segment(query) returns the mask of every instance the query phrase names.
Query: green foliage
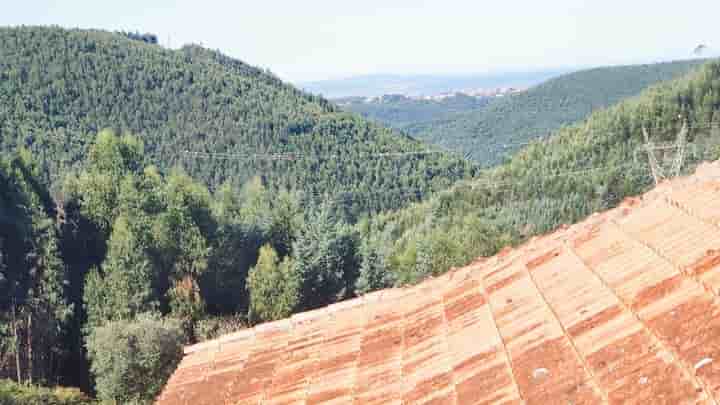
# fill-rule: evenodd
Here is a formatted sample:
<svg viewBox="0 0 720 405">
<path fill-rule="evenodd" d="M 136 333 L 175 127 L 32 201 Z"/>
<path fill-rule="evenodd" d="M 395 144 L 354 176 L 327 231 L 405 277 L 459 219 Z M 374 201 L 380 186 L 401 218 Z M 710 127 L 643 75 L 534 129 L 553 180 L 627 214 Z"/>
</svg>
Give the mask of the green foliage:
<svg viewBox="0 0 720 405">
<path fill-rule="evenodd" d="M 487 166 L 500 163 L 512 153 L 522 149 L 521 145 L 531 140 L 546 136 L 566 125 L 570 125 L 586 118 L 593 112 L 613 105 L 626 98 L 634 96 L 654 84 L 680 77 L 703 64 L 706 60 L 692 60 L 648 65 L 603 67 L 567 74 L 547 81 L 526 91 L 495 99 L 484 106 L 471 111 L 459 112 L 442 118 L 405 125 L 403 129 L 416 138 L 470 155 L 477 161 Z"/>
<path fill-rule="evenodd" d="M 338 211 L 346 208 L 353 215 L 395 207 L 446 187 L 475 170 L 469 163 L 446 155 L 406 155 L 401 158 L 370 156 L 377 153 L 425 150 L 422 144 L 340 110 L 326 100 L 303 93 L 262 70 L 193 44 L 176 51 L 128 38 L 126 34 L 84 30 L 67 30 L 56 27 L 0 28 L 0 151 L 9 151 L 27 145 L 53 180 L 61 178 L 64 170 L 81 165 L 95 134 L 104 127 L 138 136 L 133 146 L 109 136 L 106 147 L 98 147 L 87 162 L 100 170 L 87 184 L 112 191 L 119 185 L 115 181 L 127 168 L 126 161 L 138 162 L 136 154 L 145 146 L 142 164 L 154 163 L 163 172 L 178 167 L 213 190 L 228 181 L 237 187 L 260 175 L 272 193 L 285 189 L 305 191 L 309 203 L 340 196 L 342 191 L 352 193 L 353 198 L 339 203 Z M 112 225 L 112 193 L 101 193 L 110 199 L 94 201 L 91 218 L 104 229 Z M 293 154 L 293 160 L 266 158 L 278 154 Z M 382 199 L 373 198 L 379 192 L 392 195 Z M 101 162 L 116 162 L 116 167 L 106 166 Z M 109 159 L 119 153 L 124 159 Z M 212 154 L 196 155 L 185 151 Z"/>
<path fill-rule="evenodd" d="M 323 206 L 313 213 L 300 230 L 296 240 L 293 245 L 294 270 L 301 278 L 300 304 L 298 309 L 305 310 L 316 308 L 350 297 L 354 296 L 354 288 L 358 275 L 359 259 L 357 253 L 359 242 L 359 236 L 357 230 L 340 220 L 333 218 L 327 206 Z"/>
<path fill-rule="evenodd" d="M 439 100 L 414 99 L 400 95 L 387 95 L 369 100 L 364 97 L 350 97 L 332 100 L 344 109 L 361 115 L 366 118 L 375 120 L 395 129 L 402 130 L 412 127 L 417 127 L 423 123 L 426 125 L 438 120 L 450 119 L 456 114 L 482 109 L 492 100 L 488 97 L 473 97 L 459 93 L 452 96 Z"/>
<path fill-rule="evenodd" d="M 270 244 L 281 258 L 289 255 L 295 236 L 303 222 L 303 210 L 300 205 L 300 198 L 297 194 L 283 191 L 273 196 L 257 177 L 243 187 L 240 193 L 235 192 L 228 184 L 224 185 L 215 193 L 212 211 L 218 224 L 213 253 L 209 259 L 208 270 L 200 277 L 200 286 L 211 313 L 230 314 L 236 312 L 246 312 L 249 306 L 246 284 L 248 270 L 257 262 L 259 249 L 265 243 Z"/>
<path fill-rule="evenodd" d="M 47 190 L 39 180 L 39 169 L 26 151 L 22 151 L 9 159 L 0 158 L 0 326 L 0 365 L 12 364 L 13 376 L 21 381 L 52 381 L 57 375 L 57 366 L 64 353 L 58 344 L 71 313 L 71 308 L 65 299 L 64 290 L 66 272 L 58 251 L 58 234 L 53 222 L 54 206 Z"/>
<path fill-rule="evenodd" d="M 358 254 L 361 259 L 358 278 L 356 282 L 355 289 L 357 293 L 364 293 L 393 286 L 396 282 L 396 275 L 391 270 L 388 260 L 392 243 L 392 232 L 388 230 L 381 232 L 369 229 L 369 223 L 367 220 L 358 224 L 358 228 L 361 235 L 361 244 L 359 248 Z"/>
<path fill-rule="evenodd" d="M 248 278 L 247 285 L 250 295 L 250 304 L 249 319 L 254 322 L 276 320 L 288 317 L 299 304 L 299 295 L 300 281 L 292 260 L 286 257 L 281 261 L 273 248 L 269 245 L 264 245 L 259 252 L 259 256 L 256 266 L 250 270 Z"/>
<path fill-rule="evenodd" d="M 90 164 L 79 176 L 68 181 L 67 195 L 81 207 L 81 213 L 109 233 L 107 255 L 99 270 L 88 274 L 86 283 L 90 288 L 85 288 L 85 301 L 89 327 L 95 327 L 109 320 L 131 319 L 137 314 L 169 306 L 178 318 L 196 319 L 204 308 L 196 280 L 207 268 L 208 259 L 211 253 L 210 240 L 214 238 L 217 226 L 211 212 L 209 192 L 186 175 L 175 172 L 164 178 L 153 166 L 142 169 L 139 160 L 143 154 L 141 142 L 131 136 L 117 137 L 109 131 L 99 133 L 97 141 L 89 148 Z M 111 173 L 113 188 L 94 187 L 94 178 Z M 98 219 L 98 213 L 102 214 L 102 224 Z"/>
<path fill-rule="evenodd" d="M 232 315 L 207 317 L 198 321 L 194 327 L 195 337 L 198 342 L 215 339 L 231 333 L 239 331 L 250 327 L 246 314 L 234 314 Z"/>
<path fill-rule="evenodd" d="M 0 405 L 100 405 L 97 401 L 93 400 L 75 388 L 56 388 L 52 389 L 41 387 L 19 384 L 9 380 L 0 379 Z"/>
<path fill-rule="evenodd" d="M 399 210 L 376 215 L 366 226 L 368 239 L 386 233 L 390 248 L 383 255 L 386 268 L 398 284 L 418 281 L 428 275 L 439 274 L 455 266 L 463 265 L 477 257 L 492 255 L 505 246 L 521 243 L 531 236 L 549 232 L 563 224 L 572 224 L 595 212 L 614 206 L 626 196 L 639 194 L 653 186 L 644 153 L 636 154 L 643 141 L 642 126 L 648 127 L 655 142 L 674 141 L 685 119 L 690 127 L 688 153 L 682 173 L 689 173 L 700 161 L 717 158 L 720 141 L 720 62 L 711 62 L 686 77 L 650 88 L 640 95 L 611 108 L 595 112 L 584 123 L 560 129 L 549 141 L 533 143 L 502 165 L 485 171 L 471 181 L 464 181 L 424 202 Z M 365 255 L 365 261 L 373 257 Z"/>
<path fill-rule="evenodd" d="M 109 320 L 131 319 L 137 314 L 157 309 L 159 304 L 158 298 L 154 293 L 152 289 L 156 276 L 153 271 L 151 259 L 143 247 L 139 245 L 140 239 L 133 229 L 129 218 L 123 215 L 116 220 L 110 237 L 108 255 L 102 267 L 102 275 L 97 271 L 90 272 L 87 277 L 85 292 L 85 304 L 87 309 L 88 327 L 96 327 Z"/>
<path fill-rule="evenodd" d="M 128 181 L 132 187 L 131 175 L 139 173 L 143 156 L 142 145 L 137 138 L 127 135 L 120 137 L 115 135 L 112 131 L 104 130 L 99 133 L 88 154 L 88 161 L 87 168 L 77 177 L 68 175 L 65 187 L 66 191 L 69 195 L 82 199 L 82 214 L 90 220 L 102 231 L 109 232 L 112 224 L 118 215 L 120 193 L 129 186 Z"/>
<path fill-rule="evenodd" d="M 108 33 L 44 28 L 0 29 L 0 148 L 14 151 L 0 161 L 0 375 L 30 382 L 83 381 L 82 368 L 88 365 L 81 348 L 86 343 L 100 398 L 124 402 L 151 401 L 177 362 L 181 345 L 241 327 L 247 316 L 254 322 L 283 317 L 380 288 L 419 281 L 567 223 L 571 223 L 652 186 L 645 163 L 635 159 L 644 125 L 657 143 L 673 139 L 685 119 L 690 126 L 687 172 L 702 159 L 719 157 L 720 130 L 720 63 L 712 62 L 687 77 L 652 88 L 612 108 L 594 113 L 581 125 L 563 127 L 547 142 L 534 142 L 510 160 L 419 203 L 405 204 L 474 171 L 471 167 L 443 156 L 431 158 L 406 154 L 400 159 L 375 159 L 368 152 L 424 149 L 421 145 L 339 111 L 320 99 L 302 94 L 269 75 L 229 58 L 193 46 L 178 52 Z M 230 152 L 267 151 L 278 145 L 304 155 L 290 167 L 283 160 L 256 166 L 257 161 L 181 162 L 177 151 L 190 146 Z M 63 185 L 50 194 L 48 182 L 66 168 Z M 72 142 L 53 150 L 49 138 L 58 136 Z M 45 150 L 60 153 L 62 167 L 43 154 Z M 111 127 L 90 141 L 96 123 Z M 392 193 L 418 187 L 412 199 Z M 139 136 L 116 135 L 138 127 Z M 332 200 L 316 209 L 316 201 L 324 197 Z M 40 100 L 52 100 L 40 109 Z"/>
<path fill-rule="evenodd" d="M 132 320 L 113 321 L 94 329 L 88 339 L 87 349 L 91 360 L 91 370 L 95 376 L 97 395 L 102 400 L 126 404 L 149 404 L 154 400 L 182 357 L 183 334 L 180 322 L 169 318 L 161 319 L 154 315 L 143 314 Z"/>
</svg>

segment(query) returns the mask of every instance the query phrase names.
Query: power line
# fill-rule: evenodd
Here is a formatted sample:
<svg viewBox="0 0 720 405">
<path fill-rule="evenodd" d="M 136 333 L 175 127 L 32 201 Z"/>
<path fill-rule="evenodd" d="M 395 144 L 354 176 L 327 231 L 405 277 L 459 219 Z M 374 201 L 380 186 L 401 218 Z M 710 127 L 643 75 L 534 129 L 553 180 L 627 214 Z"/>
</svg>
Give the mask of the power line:
<svg viewBox="0 0 720 405">
<path fill-rule="evenodd" d="M 635 167 L 640 168 L 641 166 L 633 162 L 634 163 L 629 163 L 613 165 L 608 165 L 576 170 L 572 170 L 550 174 L 536 173 L 536 178 L 544 180 L 554 178 L 587 174 L 601 170 L 618 169 L 625 169 Z M 485 183 L 475 183 L 473 184 L 486 185 L 494 185 L 498 184 L 505 185 L 510 185 L 517 184 L 516 181 L 510 180 L 506 180 L 494 181 L 490 180 Z"/>
<path fill-rule="evenodd" d="M 492 147 L 496 147 L 511 148 L 517 146 L 526 146 L 535 143 L 540 143 L 555 138 L 557 130 L 548 134 L 539 136 L 529 136 L 527 141 L 525 141 L 514 143 L 513 142 L 507 143 L 501 142 L 491 143 L 487 143 L 482 146 L 482 149 L 489 149 Z M 708 121 L 696 121 L 688 124 L 690 129 L 695 129 L 720 128 L 720 122 Z M 452 140 L 464 140 L 469 139 L 482 141 L 482 139 L 472 134 L 452 138 Z M 663 127 L 669 130 L 669 127 L 676 124 L 670 124 L 670 125 Z M 585 130 L 593 133 L 597 133 L 597 131 L 589 130 Z M 615 133 L 615 131 L 605 132 L 606 133 Z"/>
<path fill-rule="evenodd" d="M 581 176 L 603 170 L 637 168 L 643 168 L 643 166 L 635 163 L 625 163 L 627 164 L 607 165 L 599 166 L 591 168 L 576 170 L 570 170 L 549 175 L 538 174 L 544 180 L 563 177 Z M 469 186 L 472 190 L 492 190 L 513 189 L 519 186 L 527 186 L 527 183 L 518 181 L 517 179 L 495 181 L 491 179 L 487 179 L 484 181 L 472 180 L 468 180 Z M 433 191 L 428 188 L 421 188 L 403 189 L 386 192 L 371 194 L 375 196 L 406 195 L 404 196 L 414 195 L 421 197 L 425 194 L 438 194 L 452 192 L 457 188 L 462 188 L 463 184 L 459 183 L 447 189 L 438 191 Z M 345 192 L 341 198 L 331 198 L 325 201 L 332 202 L 349 202 L 368 198 L 367 193 Z M 632 175 L 625 174 L 625 178 L 651 178 L 650 174 L 646 171 Z M 538 183 L 538 188 L 545 188 L 543 183 Z"/>
<path fill-rule="evenodd" d="M 308 156 L 329 158 L 346 156 L 342 154 L 316 154 L 290 153 L 248 154 L 236 153 L 214 152 L 199 152 L 186 150 L 181 153 L 192 156 L 197 158 L 204 159 L 231 160 L 296 160 L 302 157 Z M 359 158 L 385 157 L 389 158 L 409 156 L 420 156 L 446 153 L 444 151 L 428 150 L 426 151 L 392 152 L 385 152 L 361 154 L 352 156 Z"/>
<path fill-rule="evenodd" d="M 580 169 L 560 171 L 549 173 L 536 173 L 536 176 L 545 180 L 563 177 L 587 175 L 602 170 L 623 169 L 640 168 L 644 166 L 636 160 L 625 164 L 593 166 Z M 355 190 L 351 191 L 338 191 L 334 196 L 318 191 L 305 192 L 305 195 L 316 198 L 325 197 L 329 197 L 328 201 L 343 202 L 356 200 L 364 198 L 368 198 L 368 193 L 363 193 Z M 516 186 L 522 184 L 515 179 L 505 180 L 494 180 L 490 178 L 485 178 L 480 180 L 464 179 L 470 182 L 473 189 L 493 189 Z M 424 187 L 420 188 L 401 189 L 380 193 L 370 194 L 377 196 L 416 196 L 420 197 L 427 193 L 443 192 L 441 191 L 433 191 L 431 187 Z"/>
<path fill-rule="evenodd" d="M 420 151 L 418 152 L 397 152 L 379 153 L 373 154 L 359 155 L 359 157 L 370 157 L 374 156 L 381 157 L 390 157 L 405 156 L 422 155 L 441 154 L 445 152 L 441 151 Z"/>
<path fill-rule="evenodd" d="M 257 153 L 253 154 L 227 153 L 219 152 L 209 153 L 211 152 L 195 152 L 186 150 L 182 152 L 183 154 L 193 156 L 199 159 L 229 160 L 295 160 L 298 155 L 291 153 L 261 154 Z"/>
</svg>

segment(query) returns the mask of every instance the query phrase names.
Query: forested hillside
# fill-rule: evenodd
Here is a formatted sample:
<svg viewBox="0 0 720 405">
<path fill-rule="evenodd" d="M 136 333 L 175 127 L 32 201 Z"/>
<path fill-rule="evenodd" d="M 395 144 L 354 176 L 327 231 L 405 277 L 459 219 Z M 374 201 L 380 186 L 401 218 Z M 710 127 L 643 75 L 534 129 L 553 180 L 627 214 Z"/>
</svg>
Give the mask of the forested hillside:
<svg viewBox="0 0 720 405">
<path fill-rule="evenodd" d="M 175 52 L 158 46 L 152 36 L 40 27 L 0 28 L 0 376 L 24 383 L 75 385 L 103 400 L 142 404 L 153 399 L 180 356 L 182 345 L 241 327 L 354 296 L 362 258 L 362 242 L 353 223 L 365 214 L 402 206 L 474 173 L 476 169 L 464 160 L 428 150 L 425 145 L 341 110 L 325 100 L 303 93 L 260 70 L 216 52 L 189 45 Z M 15 395 L 53 395 L 43 391 L 21 393 L 13 385 L 2 385 Z"/>
<path fill-rule="evenodd" d="M 614 206 L 625 197 L 646 191 L 653 185 L 642 133 L 645 126 L 653 143 L 674 142 L 684 123 L 688 125 L 688 144 L 683 174 L 692 171 L 699 161 L 720 159 L 720 62 L 713 61 L 682 78 L 655 86 L 611 108 L 594 112 L 586 121 L 560 129 L 547 140 L 533 142 L 504 164 L 485 170 L 475 179 L 464 182 L 423 202 L 405 209 L 379 215 L 360 225 L 371 254 L 364 257 L 361 280 L 371 280 L 359 289 L 371 289 L 420 280 L 429 275 L 445 272 L 452 266 L 461 266 L 481 255 L 492 255 L 505 246 L 522 242 L 532 236 L 550 231 L 562 224 L 571 224 L 599 210 Z M 669 159 L 678 151 L 665 148 Z"/>
<path fill-rule="evenodd" d="M 529 140 L 544 137 L 563 126 L 580 121 L 594 111 L 610 106 L 626 98 L 636 95 L 653 84 L 679 77 L 702 64 L 703 59 L 646 65 L 605 67 L 567 74 L 547 81 L 526 91 L 501 98 L 496 98 L 484 107 L 437 120 L 403 126 L 403 130 L 413 136 L 464 154 L 469 153 L 476 161 L 486 166 L 498 163 Z"/>
<path fill-rule="evenodd" d="M 485 106 L 491 101 L 491 97 L 474 97 L 458 93 L 452 96 L 438 100 L 431 100 L 410 98 L 402 95 L 386 95 L 369 100 L 363 97 L 350 97 L 331 100 L 342 108 L 401 131 L 409 126 L 417 125 L 428 122 L 445 119 L 458 113 L 476 110 Z"/>
<path fill-rule="evenodd" d="M 177 51 L 165 49 L 151 42 L 109 32 L 40 27 L 0 28 L 0 151 L 11 151 L 20 146 L 26 147 L 35 155 L 42 170 L 56 181 L 62 171 L 79 163 L 96 133 L 103 128 L 138 135 L 146 146 L 145 162 L 154 164 L 162 171 L 181 166 L 192 176 L 214 188 L 229 181 L 238 187 L 257 175 L 273 190 L 288 189 L 302 190 L 310 201 L 336 200 L 354 216 L 361 212 L 401 206 L 405 201 L 416 200 L 430 190 L 441 190 L 474 170 L 464 161 L 439 154 L 408 155 L 403 152 L 426 150 L 424 145 L 340 110 L 324 99 L 303 93 L 268 73 L 213 51 L 190 45 Z"/>
<path fill-rule="evenodd" d="M 720 62 L 711 62 L 683 78 L 654 87 L 607 110 L 595 111 L 585 122 L 563 128 L 547 141 L 536 141 L 508 161 L 410 206 L 382 212 L 384 207 L 405 205 L 392 191 L 414 186 L 422 188 L 412 199 L 474 171 L 467 163 L 441 155 L 407 154 L 424 146 L 356 117 L 339 112 L 327 102 L 303 94 L 256 69 L 196 47 L 173 52 L 125 35 L 51 28 L 2 29 L 0 84 L 2 144 L 0 159 L 0 376 L 24 383 L 77 386 L 107 403 L 143 404 L 151 402 L 182 355 L 182 346 L 261 322 L 320 307 L 379 288 L 413 282 L 467 262 L 617 203 L 624 196 L 640 193 L 652 185 L 647 164 L 639 150 L 644 126 L 655 143 L 673 140 L 684 124 L 689 128 L 686 171 L 701 160 L 720 157 Z M 65 391 L 36 390 L 0 381 L 0 402 L 33 397 L 39 402 Z M 306 152 L 296 160 L 236 160 L 237 155 Z M 351 215 L 337 209 L 347 187 L 362 195 L 361 205 L 348 204 Z M 184 148 L 215 156 L 216 160 L 183 159 Z M 91 403 L 85 396 L 73 391 L 67 403 Z M 315 191 L 338 198 L 314 202 Z"/>
<path fill-rule="evenodd" d="M 80 168 L 66 172 L 53 199 L 38 164 L 24 148 L 0 158 L 0 378 L 11 378 L 22 383 L 75 385 L 96 393 L 99 399 L 113 403 L 148 403 L 156 395 L 182 355 L 182 346 L 262 321 L 274 319 L 354 296 L 362 259 L 360 235 L 353 226 L 334 214 L 330 204 L 307 208 L 298 192 L 270 190 L 257 178 L 238 191 L 226 184 L 214 192 L 177 169 L 164 174 L 153 165 L 144 165 L 145 153 L 141 140 L 129 135 L 119 136 L 107 130 L 96 135 Z M 0 388 L 21 395 L 14 386 L 0 382 Z M 0 404 L 7 400 L 0 390 Z M 22 394 L 42 396 L 41 391 Z"/>
</svg>

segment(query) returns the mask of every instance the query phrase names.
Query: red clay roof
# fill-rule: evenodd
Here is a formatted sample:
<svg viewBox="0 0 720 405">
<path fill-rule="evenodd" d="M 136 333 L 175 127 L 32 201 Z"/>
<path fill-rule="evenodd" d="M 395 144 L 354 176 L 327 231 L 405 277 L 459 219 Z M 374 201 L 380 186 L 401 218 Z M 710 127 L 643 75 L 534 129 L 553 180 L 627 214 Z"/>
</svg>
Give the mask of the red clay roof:
<svg viewBox="0 0 720 405">
<path fill-rule="evenodd" d="M 621 206 L 497 255 L 410 288 L 383 291 L 186 348 L 186 355 L 157 402 L 161 404 L 279 404 L 322 403 L 345 404 L 413 403 L 454 404 L 524 403 L 554 404 L 607 403 L 717 403 L 720 393 L 720 163 L 702 165 L 694 176 L 663 184 L 641 198 L 627 199 Z"/>
</svg>

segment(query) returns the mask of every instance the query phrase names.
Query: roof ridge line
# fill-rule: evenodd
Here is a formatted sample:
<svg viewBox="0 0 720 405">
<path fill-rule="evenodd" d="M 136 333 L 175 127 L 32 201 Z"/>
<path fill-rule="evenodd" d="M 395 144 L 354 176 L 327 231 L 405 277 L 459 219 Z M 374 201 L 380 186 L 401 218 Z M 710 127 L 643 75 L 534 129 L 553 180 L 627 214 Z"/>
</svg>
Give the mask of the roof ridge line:
<svg viewBox="0 0 720 405">
<path fill-rule="evenodd" d="M 626 231 L 615 220 L 611 218 L 609 223 L 617 229 L 624 237 L 648 250 L 663 261 L 670 265 L 671 268 L 678 272 L 679 275 L 687 280 L 700 286 L 706 294 L 710 295 L 710 300 L 717 302 L 718 296 L 704 283 L 696 278 L 695 276 L 687 274 L 687 272 L 666 257 L 656 249 L 649 245 L 633 237 Z M 701 386 L 713 404 L 718 405 L 717 401 L 711 393 L 711 391 L 703 380 L 698 378 L 697 380 L 700 382 Z M 686 366 L 682 360 L 680 363 L 684 369 Z M 679 355 L 675 360 L 680 360 Z"/>
<path fill-rule="evenodd" d="M 719 298 L 720 296 L 717 292 L 713 290 L 712 286 L 707 285 L 707 283 L 698 278 L 698 275 L 689 273 L 686 268 L 684 268 L 676 263 L 657 248 L 654 246 L 646 242 L 636 238 L 626 231 L 615 219 L 611 218 L 609 222 L 618 229 L 626 238 L 650 251 L 656 256 L 668 264 L 682 276 L 686 279 L 688 279 L 702 287 L 705 292 L 711 295 L 713 299 Z"/>
<path fill-rule="evenodd" d="M 716 230 L 720 230 L 720 224 L 707 220 L 697 215 L 694 211 L 678 200 L 671 195 L 668 194 L 664 196 L 664 202 L 673 207 L 681 211 L 686 214 L 686 215 L 695 219 L 698 221 L 710 226 Z"/>
<path fill-rule="evenodd" d="M 307 404 L 310 394 L 312 386 L 313 380 L 312 375 L 308 375 L 305 381 L 305 385 L 303 389 L 303 404 Z M 321 343 L 320 347 L 324 347 L 326 342 L 328 333 L 327 328 L 323 328 L 321 336 Z M 325 313 L 323 315 L 332 321 L 331 313 L 328 310 L 329 306 L 320 309 Z M 314 366 L 320 362 L 320 357 L 318 352 L 311 361 Z M 291 317 L 295 323 L 295 318 L 301 318 L 296 316 L 297 314 Z M 315 318 L 309 318 L 310 320 L 314 320 L 321 317 Z"/>
<path fill-rule="evenodd" d="M 399 363 L 399 398 L 401 405 L 405 404 L 404 398 L 405 384 L 404 372 L 403 372 L 405 356 L 406 344 L 405 334 L 407 329 L 407 315 L 406 317 L 407 310 L 403 308 L 400 312 L 401 316 L 401 327 L 402 331 L 401 336 L 401 347 L 398 364 Z M 407 295 L 411 294 L 409 291 Z"/>
<path fill-rule="evenodd" d="M 255 349 L 256 349 L 254 344 L 257 337 L 254 328 L 250 328 L 251 332 L 249 339 L 252 339 L 253 345 L 250 346 L 247 355 L 245 359 L 242 363 L 242 370 L 244 370 Z M 231 389 L 237 382 L 238 378 L 236 377 L 226 384 L 225 384 L 223 397 L 226 402 L 232 400 L 229 393 Z M 218 352 L 222 352 L 222 343 L 220 343 L 218 338 Z M 228 340 L 231 342 L 236 340 Z M 238 375 L 242 375 L 239 372 Z"/>
<path fill-rule="evenodd" d="M 277 375 L 278 371 L 280 368 L 279 362 L 275 361 L 273 364 L 272 374 L 269 379 L 269 384 L 267 384 L 267 387 L 263 385 L 262 391 L 262 395 L 258 401 L 258 405 L 262 405 L 262 404 L 267 402 L 268 396 L 273 386 L 273 382 Z M 283 352 L 286 352 L 290 344 L 290 340 L 294 332 L 296 327 L 294 322 L 292 318 L 288 318 L 277 322 L 273 325 L 282 325 L 282 327 L 285 327 L 285 323 L 288 330 L 286 339 L 283 345 L 285 349 Z"/>
<path fill-rule="evenodd" d="M 443 338 L 446 348 L 446 354 L 448 358 L 448 370 L 452 384 L 452 389 L 454 396 L 453 404 L 458 405 L 459 403 L 456 377 L 455 374 L 455 368 L 452 362 L 452 355 L 453 351 L 451 348 L 449 341 L 449 323 L 447 317 L 447 308 L 445 295 L 449 288 L 446 290 L 441 290 L 436 294 L 439 295 L 442 307 L 443 333 Z M 449 280 L 453 280 L 451 276 Z"/>
<path fill-rule="evenodd" d="M 258 402 L 259 405 L 267 401 L 268 392 L 272 391 L 280 368 L 276 364 L 273 369 L 273 372 L 270 378 L 270 382 L 267 389 L 263 388 L 263 394 L 261 398 Z M 296 327 L 294 323 L 290 317 L 289 319 L 289 328 L 287 340 L 284 345 L 286 349 L 290 346 L 290 343 L 295 335 L 296 331 Z M 282 351 L 287 353 L 287 350 Z"/>
<path fill-rule="evenodd" d="M 489 295 L 486 290 L 484 278 L 481 276 L 474 278 L 478 280 L 478 287 L 483 298 L 487 305 L 490 317 L 493 323 L 494 329 L 504 353 L 505 359 L 505 364 L 509 370 L 509 374 L 519 398 L 523 404 L 527 404 L 527 401 L 524 397 L 519 385 L 511 357 L 507 346 L 498 326 L 490 299 Z M 490 263 L 490 261 L 483 263 L 490 267 L 493 265 L 498 265 L 497 257 L 495 257 L 495 263 Z"/>
<path fill-rule="evenodd" d="M 702 380 L 698 378 L 695 374 L 691 373 L 689 369 L 672 348 L 667 345 L 647 324 L 639 315 L 606 281 L 597 271 L 586 263 L 577 253 L 572 245 L 566 241 L 566 248 L 569 253 L 598 280 L 604 288 L 613 295 L 624 310 L 629 312 L 639 323 L 646 332 L 651 337 L 654 342 L 671 356 L 674 363 L 678 364 L 681 370 L 689 380 L 701 388 L 705 394 L 713 404 L 717 405 L 717 402 L 711 394 L 711 393 Z"/>
<path fill-rule="evenodd" d="M 359 297 L 359 299 L 362 303 L 362 311 L 364 319 L 362 326 L 362 330 L 359 336 L 358 349 L 357 354 L 353 363 L 354 370 L 353 373 L 353 380 L 352 387 L 350 393 L 351 400 L 351 404 L 355 403 L 357 387 L 357 383 L 359 371 L 359 360 L 362 353 L 362 347 L 363 339 L 366 335 L 370 319 L 370 312 L 368 303 L 364 296 Z"/>
<path fill-rule="evenodd" d="M 608 404 L 610 403 L 608 393 L 600 386 L 594 373 L 588 364 L 584 356 L 582 356 L 571 336 L 561 321 L 557 313 L 550 304 L 540 288 L 532 272 L 527 266 L 525 262 L 520 262 L 519 265 L 525 272 L 528 276 L 535 290 L 544 304 L 546 308 L 552 316 L 570 345 L 576 357 L 579 361 L 590 380 L 591 385 L 597 390 L 602 398 L 603 403 Z M 560 247 L 563 248 L 562 244 Z"/>
</svg>

